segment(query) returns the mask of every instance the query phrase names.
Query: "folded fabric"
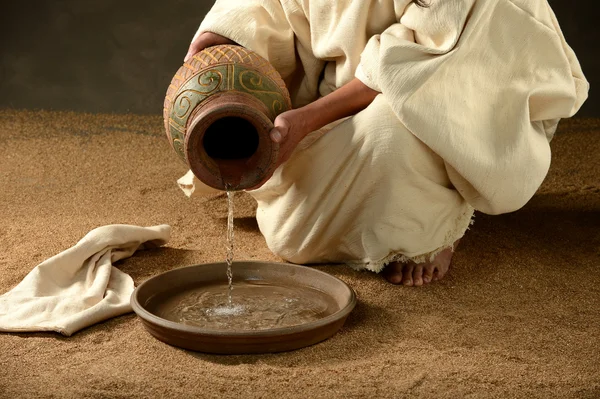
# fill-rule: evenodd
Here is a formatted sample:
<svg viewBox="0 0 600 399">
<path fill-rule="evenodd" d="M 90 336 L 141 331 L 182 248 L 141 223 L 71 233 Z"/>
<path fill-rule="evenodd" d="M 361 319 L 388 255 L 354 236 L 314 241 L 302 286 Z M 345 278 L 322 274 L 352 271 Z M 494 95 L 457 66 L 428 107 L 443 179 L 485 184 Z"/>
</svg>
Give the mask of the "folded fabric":
<svg viewBox="0 0 600 399">
<path fill-rule="evenodd" d="M 187 197 L 191 197 L 192 194 L 196 192 L 197 194 L 204 195 L 215 194 L 220 192 L 220 191 L 207 185 L 201 181 L 197 179 L 190 169 L 186 174 L 177 180 L 178 185 Z"/>
<path fill-rule="evenodd" d="M 74 246 L 39 264 L 12 290 L 0 296 L 0 332 L 11 332 L 55 331 L 67 336 L 94 324 L 132 311 L 130 300 L 134 287 L 132 278 L 113 266 L 113 262 L 129 257 L 138 249 L 156 247 L 164 244 L 169 240 L 171 228 L 167 225 L 144 227 L 128 225 L 107 225 L 95 229 L 90 232 Z"/>
</svg>

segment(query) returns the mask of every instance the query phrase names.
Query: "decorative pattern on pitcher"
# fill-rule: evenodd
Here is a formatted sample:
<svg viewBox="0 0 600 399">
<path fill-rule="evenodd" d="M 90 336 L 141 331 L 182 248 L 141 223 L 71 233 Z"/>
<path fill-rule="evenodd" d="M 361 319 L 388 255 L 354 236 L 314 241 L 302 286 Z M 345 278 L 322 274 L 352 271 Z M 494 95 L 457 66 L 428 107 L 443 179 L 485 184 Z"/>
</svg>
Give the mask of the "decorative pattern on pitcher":
<svg viewBox="0 0 600 399">
<path fill-rule="evenodd" d="M 173 148 L 183 161 L 186 162 L 185 147 L 185 141 L 186 131 L 190 118 L 208 97 L 216 93 L 230 91 L 235 91 L 249 95 L 259 100 L 265 105 L 269 112 L 267 116 L 273 121 L 278 114 L 291 108 L 291 101 L 283 80 L 279 74 L 268 61 L 252 51 L 239 46 L 231 45 L 222 45 L 208 48 L 195 55 L 178 70 L 167 90 L 165 98 L 163 113 L 166 131 Z"/>
<path fill-rule="evenodd" d="M 274 120 L 276 116 L 284 110 L 283 103 L 285 99 L 276 83 L 269 79 L 262 76 L 254 70 L 250 69 L 244 69 L 239 72 L 237 82 L 240 86 L 235 89 L 249 93 L 263 102 L 271 112 L 270 119 Z"/>
<path fill-rule="evenodd" d="M 220 86 L 223 81 L 223 74 L 217 70 L 210 70 L 198 75 L 197 79 L 190 81 L 179 89 L 178 94 L 173 104 L 173 112 L 177 118 L 185 121 L 195 106 L 212 94 L 220 89 Z M 185 127 L 185 124 L 180 125 Z"/>
<path fill-rule="evenodd" d="M 235 89 L 249 94 L 263 102 L 270 112 L 269 118 L 273 121 L 282 112 L 290 108 L 282 106 L 286 99 L 281 93 L 280 89 L 275 82 L 268 78 L 264 78 L 258 73 L 255 70 L 243 68 L 237 68 L 240 69 L 237 77 Z"/>
<path fill-rule="evenodd" d="M 177 92 L 175 98 L 172 102 L 172 107 L 169 116 L 169 133 L 174 149 L 181 158 L 185 160 L 184 144 L 185 131 L 190 115 L 195 108 L 209 96 L 218 91 L 223 90 L 222 86 L 224 81 L 224 71 L 222 67 L 206 70 L 194 76 L 181 86 Z"/>
</svg>

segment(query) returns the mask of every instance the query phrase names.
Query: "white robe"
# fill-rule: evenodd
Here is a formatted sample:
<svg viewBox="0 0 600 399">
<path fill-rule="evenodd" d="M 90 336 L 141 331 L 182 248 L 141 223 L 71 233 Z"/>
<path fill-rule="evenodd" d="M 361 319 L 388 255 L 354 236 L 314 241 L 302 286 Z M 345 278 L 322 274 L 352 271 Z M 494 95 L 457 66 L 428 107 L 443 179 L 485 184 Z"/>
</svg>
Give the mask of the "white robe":
<svg viewBox="0 0 600 399">
<path fill-rule="evenodd" d="M 287 163 L 281 166 L 262 188 L 250 192 L 258 201 L 257 220 L 271 250 L 295 263 L 344 262 L 375 271 L 394 260 L 423 261 L 460 238 L 467 228 L 474 208 L 490 215 L 514 211 L 525 205 L 543 182 L 550 164 L 550 142 L 560 119 L 575 114 L 587 97 L 589 87 L 573 51 L 565 41 L 547 0 L 432 0 L 429 8 L 420 8 L 406 0 L 217 0 L 197 32 L 209 31 L 223 35 L 267 58 L 284 77 L 297 108 L 339 88 L 355 77 L 382 94 L 363 112 L 308 135 Z"/>
</svg>

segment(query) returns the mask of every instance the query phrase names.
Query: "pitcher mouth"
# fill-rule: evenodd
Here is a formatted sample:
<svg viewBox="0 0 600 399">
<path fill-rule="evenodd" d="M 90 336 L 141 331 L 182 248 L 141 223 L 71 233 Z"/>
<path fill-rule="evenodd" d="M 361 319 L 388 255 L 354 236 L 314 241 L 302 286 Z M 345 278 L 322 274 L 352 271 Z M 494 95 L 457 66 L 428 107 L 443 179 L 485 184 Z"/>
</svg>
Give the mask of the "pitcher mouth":
<svg viewBox="0 0 600 399">
<path fill-rule="evenodd" d="M 193 173 L 207 185 L 220 190 L 240 190 L 252 188 L 262 181 L 273 170 L 277 160 L 278 145 L 272 142 L 269 135 L 273 125 L 262 109 L 264 105 L 251 97 L 237 93 L 226 92 L 212 97 L 198 114 L 191 116 L 186 139 L 186 159 Z"/>
<path fill-rule="evenodd" d="M 259 138 L 258 132 L 255 126 L 249 120 L 236 116 L 226 116 L 217 120 L 207 128 L 203 136 L 202 144 L 208 156 L 218 162 L 219 160 L 240 161 L 248 160 L 258 150 Z"/>
</svg>

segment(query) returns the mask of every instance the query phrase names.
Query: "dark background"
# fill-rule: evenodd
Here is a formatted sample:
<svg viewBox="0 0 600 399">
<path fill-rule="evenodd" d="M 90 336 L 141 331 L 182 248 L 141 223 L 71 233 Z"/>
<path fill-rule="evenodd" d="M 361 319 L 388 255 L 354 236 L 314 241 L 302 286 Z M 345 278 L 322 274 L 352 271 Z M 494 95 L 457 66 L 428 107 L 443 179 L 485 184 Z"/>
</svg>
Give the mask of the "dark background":
<svg viewBox="0 0 600 399">
<path fill-rule="evenodd" d="M 214 2 L 210 0 L 50 0 L 3 2 L 0 11 L 0 108 L 15 108 L 69 110 L 92 112 L 119 113 L 160 114 L 166 89 L 174 73 L 181 65 L 189 43 L 204 16 Z M 600 86 L 600 61 L 599 54 L 600 32 L 596 0 L 550 0 L 567 40 L 578 56 L 584 71 L 593 89 Z M 579 112 L 579 116 L 600 117 L 600 99 L 591 91 L 589 100 Z"/>
</svg>

